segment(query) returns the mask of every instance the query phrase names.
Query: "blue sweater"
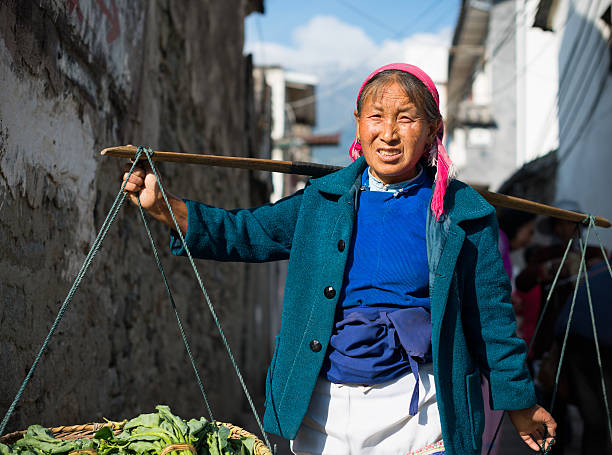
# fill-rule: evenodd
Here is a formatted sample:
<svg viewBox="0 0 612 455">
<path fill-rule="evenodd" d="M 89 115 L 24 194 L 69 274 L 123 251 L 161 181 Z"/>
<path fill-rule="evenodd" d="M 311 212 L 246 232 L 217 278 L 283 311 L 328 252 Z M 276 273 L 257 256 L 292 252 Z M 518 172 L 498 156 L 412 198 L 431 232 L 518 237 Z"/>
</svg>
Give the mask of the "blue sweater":
<svg viewBox="0 0 612 455">
<path fill-rule="evenodd" d="M 423 170 L 417 177 L 401 185 L 397 192 L 369 190 L 368 169 L 363 175 L 352 239 L 347 260 L 344 282 L 339 300 L 340 307 L 347 309 L 364 306 L 373 306 L 403 308 L 408 306 L 429 308 L 427 250 L 425 237 L 427 210 L 432 194 L 432 182 Z"/>
<path fill-rule="evenodd" d="M 418 382 L 418 362 L 431 361 L 431 322 L 429 314 L 429 284 L 425 230 L 428 204 L 432 194 L 432 182 L 423 170 L 413 179 L 393 185 L 384 185 L 370 174 L 367 168 L 363 173 L 352 238 L 349 250 L 344 281 L 338 303 L 334 325 L 322 372 L 330 382 L 338 383 L 379 384 L 401 377 L 412 370 Z M 412 397 L 418 401 L 418 393 Z"/>
</svg>

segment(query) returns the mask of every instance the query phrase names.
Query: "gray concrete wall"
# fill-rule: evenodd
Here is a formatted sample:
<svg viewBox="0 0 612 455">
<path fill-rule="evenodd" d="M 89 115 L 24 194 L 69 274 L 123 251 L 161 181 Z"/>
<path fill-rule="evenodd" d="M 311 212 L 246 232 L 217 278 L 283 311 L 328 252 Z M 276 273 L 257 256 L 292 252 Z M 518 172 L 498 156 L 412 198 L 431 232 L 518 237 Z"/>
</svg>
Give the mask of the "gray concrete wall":
<svg viewBox="0 0 612 455">
<path fill-rule="evenodd" d="M 168 0 L 4 0 L 0 2 L 0 360 L 0 415 L 5 413 L 38 350 L 118 190 L 123 163 L 98 156 L 103 147 L 127 143 L 145 144 L 161 150 L 243 156 L 255 153 L 249 68 L 242 54 L 244 18 L 252 4 L 248 0 L 172 2 Z M 82 283 L 6 430 L 22 429 L 33 423 L 53 425 L 128 418 L 142 412 L 150 412 L 157 403 L 169 404 L 177 414 L 187 417 L 207 414 L 135 206 L 123 207 L 90 271 Z M 198 261 L 198 267 L 253 394 L 262 404 L 263 382 L 269 352 L 266 322 L 271 279 L 267 266 Z M 153 232 L 217 419 L 242 424 L 247 405 L 187 261 L 167 254 L 168 230 L 154 224 Z M 165 186 L 175 194 L 230 208 L 265 202 L 269 185 L 247 171 L 160 164 Z"/>
<path fill-rule="evenodd" d="M 612 154 L 609 147 L 612 142 L 612 82 L 609 40 L 610 32 L 600 19 L 606 9 L 606 4 L 587 5 L 580 11 L 576 10 L 571 2 L 563 2 L 568 11 L 567 24 L 562 31 L 559 58 L 560 73 L 564 76 L 559 82 L 558 91 L 559 164 L 557 177 L 556 200 L 570 199 L 576 201 L 584 212 L 612 219 L 612 202 L 610 196 L 610 171 L 612 167 Z M 609 250 L 612 246 L 612 229 L 599 229 L 599 236 Z M 591 233 L 590 243 L 597 244 L 597 238 Z"/>
</svg>

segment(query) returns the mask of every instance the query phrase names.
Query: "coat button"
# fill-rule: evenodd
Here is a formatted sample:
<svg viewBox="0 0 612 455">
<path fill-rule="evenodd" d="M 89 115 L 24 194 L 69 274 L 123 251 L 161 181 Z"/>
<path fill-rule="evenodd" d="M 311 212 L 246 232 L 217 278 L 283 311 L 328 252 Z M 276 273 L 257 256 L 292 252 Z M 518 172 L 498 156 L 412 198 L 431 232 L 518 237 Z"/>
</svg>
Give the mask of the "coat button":
<svg viewBox="0 0 612 455">
<path fill-rule="evenodd" d="M 335 297 L 336 293 L 335 289 L 331 286 L 327 286 L 324 290 L 324 294 L 326 298 L 331 299 L 332 299 Z"/>
<path fill-rule="evenodd" d="M 339 240 L 337 246 L 339 252 L 343 252 L 345 248 L 345 241 L 343 240 Z"/>
<path fill-rule="evenodd" d="M 321 351 L 322 347 L 321 343 L 317 340 L 312 340 L 310 343 L 310 348 L 313 352 L 317 352 Z"/>
</svg>

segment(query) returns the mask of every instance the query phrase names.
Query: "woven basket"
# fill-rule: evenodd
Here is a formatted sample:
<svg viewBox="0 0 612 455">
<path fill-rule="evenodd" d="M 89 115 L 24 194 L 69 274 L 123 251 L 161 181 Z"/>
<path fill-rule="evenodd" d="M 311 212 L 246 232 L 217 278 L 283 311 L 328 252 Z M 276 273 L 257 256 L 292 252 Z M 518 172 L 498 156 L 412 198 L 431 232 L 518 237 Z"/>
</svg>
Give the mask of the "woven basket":
<svg viewBox="0 0 612 455">
<path fill-rule="evenodd" d="M 103 424 L 97 423 L 69 426 L 60 426 L 49 429 L 56 438 L 65 440 L 86 439 L 91 439 L 99 429 L 106 427 L 110 427 L 115 434 L 119 434 L 125 422 L 108 422 Z M 217 422 L 218 425 L 223 425 L 229 428 L 231 438 L 246 437 L 255 439 L 254 450 L 254 455 L 272 455 L 272 453 L 268 448 L 261 440 L 251 433 L 237 426 L 226 423 Z M 13 444 L 22 438 L 25 434 L 26 430 L 6 434 L 0 438 L 0 443 L 7 444 Z M 176 450 L 190 450 L 197 455 L 194 447 L 188 444 L 171 444 L 162 451 L 160 455 L 164 455 Z M 83 453 L 87 453 L 91 455 L 98 455 L 94 450 L 81 450 L 73 452 L 68 455 Z"/>
</svg>

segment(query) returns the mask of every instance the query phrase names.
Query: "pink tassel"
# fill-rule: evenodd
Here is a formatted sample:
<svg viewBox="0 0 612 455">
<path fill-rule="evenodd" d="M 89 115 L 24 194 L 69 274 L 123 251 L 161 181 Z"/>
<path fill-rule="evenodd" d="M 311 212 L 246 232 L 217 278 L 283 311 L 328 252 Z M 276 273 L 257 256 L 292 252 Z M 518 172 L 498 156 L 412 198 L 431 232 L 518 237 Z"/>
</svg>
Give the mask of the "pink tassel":
<svg viewBox="0 0 612 455">
<path fill-rule="evenodd" d="M 362 154 L 362 148 L 359 140 L 355 135 L 355 138 L 349 150 L 349 154 L 352 161 L 354 161 L 359 158 Z"/>
<path fill-rule="evenodd" d="M 437 160 L 436 183 L 432 199 L 431 208 L 433 213 L 438 221 L 443 212 L 444 204 L 444 198 L 448 182 L 448 178 L 451 165 L 452 164 L 450 159 L 440 137 L 438 135 L 437 142 Z"/>
</svg>

